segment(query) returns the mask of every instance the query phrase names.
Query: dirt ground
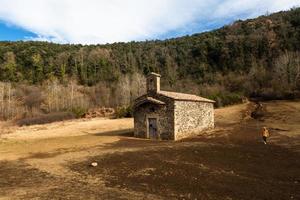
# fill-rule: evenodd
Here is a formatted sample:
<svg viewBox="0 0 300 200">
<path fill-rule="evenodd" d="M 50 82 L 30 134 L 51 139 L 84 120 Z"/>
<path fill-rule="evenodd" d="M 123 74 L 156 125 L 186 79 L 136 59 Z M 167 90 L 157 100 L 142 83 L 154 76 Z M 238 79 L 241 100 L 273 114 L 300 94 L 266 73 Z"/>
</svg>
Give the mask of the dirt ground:
<svg viewBox="0 0 300 200">
<path fill-rule="evenodd" d="M 133 119 L 118 119 L 114 120 L 106 119 L 77 120 L 27 127 L 16 127 L 9 123 L 0 122 L 0 200 L 11 199 L 182 199 L 300 199 L 300 101 L 272 101 L 262 103 L 264 108 L 263 116 L 256 119 L 251 118 L 251 113 L 255 108 L 255 104 L 248 103 L 215 110 L 216 129 L 202 133 L 195 137 L 176 142 L 168 141 L 154 141 L 132 138 Z M 271 136 L 267 145 L 263 145 L 259 131 L 262 126 L 267 126 L 271 131 Z M 98 167 L 90 167 L 91 162 L 98 162 Z"/>
</svg>

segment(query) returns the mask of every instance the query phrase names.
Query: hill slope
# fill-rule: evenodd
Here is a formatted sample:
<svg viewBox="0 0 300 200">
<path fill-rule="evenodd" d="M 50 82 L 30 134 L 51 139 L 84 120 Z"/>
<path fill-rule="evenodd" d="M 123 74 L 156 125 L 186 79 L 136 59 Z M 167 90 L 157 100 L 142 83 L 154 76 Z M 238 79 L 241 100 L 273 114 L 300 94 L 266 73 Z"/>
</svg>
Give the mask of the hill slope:
<svg viewBox="0 0 300 200">
<path fill-rule="evenodd" d="M 83 84 L 93 84 L 101 80 L 114 80 L 121 74 L 131 73 L 137 71 L 147 73 L 150 71 L 158 71 L 169 77 L 168 81 L 172 82 L 177 78 L 189 78 L 191 77 L 200 82 L 205 78 L 204 72 L 214 73 L 219 71 L 225 73 L 229 71 L 248 71 L 255 65 L 262 65 L 265 67 L 270 67 L 274 66 L 274 60 L 287 51 L 300 51 L 300 8 L 286 12 L 282 12 L 245 21 L 238 21 L 233 24 L 214 31 L 180 38 L 161 41 L 119 43 L 108 45 L 85 46 L 79 45 L 63 45 L 40 42 L 0 42 L 1 80 L 19 81 L 26 79 L 33 83 L 41 81 L 52 76 L 56 76 L 62 78 L 67 75 L 77 75 Z M 175 75 L 170 72 L 177 72 Z"/>
<path fill-rule="evenodd" d="M 295 98 L 300 92 L 300 7 L 291 10 L 244 21 L 239 21 L 214 31 L 163 41 L 152 41 L 83 46 L 84 45 L 64 45 L 42 42 L 0 42 L 0 81 L 17 83 L 15 87 L 21 83 L 38 85 L 42 92 L 55 82 L 55 86 L 60 83 L 65 86 L 69 84 L 71 79 L 83 86 L 93 86 L 88 88 L 84 87 L 77 90 L 83 95 L 89 94 L 88 99 L 98 105 L 114 106 L 127 104 L 144 90 L 144 75 L 152 71 L 162 73 L 162 87 L 166 90 L 173 90 L 201 95 L 216 100 L 220 106 L 240 101 L 243 96 L 252 97 L 262 96 L 266 98 L 276 99 L 285 98 Z M 20 92 L 12 92 L 12 94 L 22 96 L 32 92 L 27 90 Z M 0 98 L 8 96 L 0 87 Z M 2 86 L 4 91 L 8 91 L 7 87 Z M 73 89 L 64 91 L 72 91 L 73 96 Z M 101 94 L 100 98 L 97 94 Z"/>
</svg>

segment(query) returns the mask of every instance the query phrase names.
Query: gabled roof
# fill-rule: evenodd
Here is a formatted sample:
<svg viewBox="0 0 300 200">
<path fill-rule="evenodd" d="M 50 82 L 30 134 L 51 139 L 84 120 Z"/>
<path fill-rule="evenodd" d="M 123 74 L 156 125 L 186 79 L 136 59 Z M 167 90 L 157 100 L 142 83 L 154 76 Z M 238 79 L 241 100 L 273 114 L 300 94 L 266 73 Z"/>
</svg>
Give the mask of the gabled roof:
<svg viewBox="0 0 300 200">
<path fill-rule="evenodd" d="M 204 102 L 215 103 L 215 101 L 208 99 L 195 95 L 190 94 L 180 93 L 165 91 L 159 91 L 158 94 L 159 94 L 172 99 L 182 101 L 191 101 Z"/>
<path fill-rule="evenodd" d="M 160 105 L 165 105 L 165 103 L 152 97 L 144 96 L 139 97 L 141 98 L 136 99 L 136 101 L 134 107 L 137 107 L 143 104 L 148 102 Z"/>
<path fill-rule="evenodd" d="M 161 100 L 157 99 L 160 96 L 166 97 L 172 99 L 176 101 L 187 101 L 202 102 L 215 103 L 215 101 L 208 99 L 195 95 L 190 94 L 180 93 L 165 91 L 159 91 L 157 94 L 156 92 L 157 98 L 151 96 L 147 96 L 150 94 L 146 94 L 136 99 L 134 103 L 134 107 L 138 107 L 143 104 L 146 103 L 151 103 L 159 105 L 165 105 L 166 103 Z"/>
</svg>

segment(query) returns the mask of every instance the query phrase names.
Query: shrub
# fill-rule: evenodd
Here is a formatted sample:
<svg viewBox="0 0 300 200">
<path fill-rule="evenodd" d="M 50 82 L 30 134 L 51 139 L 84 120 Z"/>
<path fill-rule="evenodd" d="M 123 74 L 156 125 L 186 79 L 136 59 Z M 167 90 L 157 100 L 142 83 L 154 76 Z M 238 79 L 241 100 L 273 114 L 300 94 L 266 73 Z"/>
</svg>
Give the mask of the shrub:
<svg viewBox="0 0 300 200">
<path fill-rule="evenodd" d="M 76 116 L 72 113 L 68 112 L 58 112 L 56 113 L 44 114 L 34 117 L 22 119 L 18 121 L 17 120 L 17 125 L 22 126 L 26 126 L 40 124 L 45 124 L 60 121 L 72 119 L 76 118 L 74 117 Z"/>
<path fill-rule="evenodd" d="M 133 111 L 131 106 L 124 106 L 122 107 L 118 107 L 115 112 L 115 117 L 118 118 L 129 118 L 133 116 Z"/>
<path fill-rule="evenodd" d="M 88 111 L 88 109 L 87 108 L 79 107 L 73 107 L 70 111 L 74 114 L 76 118 L 80 118 L 84 117 L 84 116 Z"/>
<path fill-rule="evenodd" d="M 235 93 L 231 93 L 227 92 L 225 93 L 218 93 L 210 96 L 209 98 L 216 101 L 215 107 L 220 107 L 230 105 L 241 103 L 243 102 L 243 96 Z"/>
</svg>

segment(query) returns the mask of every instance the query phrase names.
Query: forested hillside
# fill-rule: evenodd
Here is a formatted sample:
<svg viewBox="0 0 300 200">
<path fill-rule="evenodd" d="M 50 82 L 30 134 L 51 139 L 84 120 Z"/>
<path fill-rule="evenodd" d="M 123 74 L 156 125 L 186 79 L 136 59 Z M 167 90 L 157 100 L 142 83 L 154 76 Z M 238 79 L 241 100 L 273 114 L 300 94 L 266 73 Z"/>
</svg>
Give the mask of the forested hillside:
<svg viewBox="0 0 300 200">
<path fill-rule="evenodd" d="M 36 108 L 40 112 L 49 112 L 76 107 L 111 106 L 127 105 L 144 90 L 144 76 L 151 71 L 162 73 L 162 88 L 201 95 L 215 99 L 220 106 L 240 101 L 242 97 L 287 98 L 294 98 L 299 94 L 300 86 L 300 8 L 296 8 L 286 12 L 282 12 L 245 21 L 239 21 L 214 31 L 163 41 L 155 41 L 120 43 L 101 45 L 64 45 L 42 42 L 0 42 L 0 81 L 2 81 L 2 91 L 0 86 L 0 111 L 6 109 L 5 102 L 14 101 L 28 109 Z M 31 102 L 34 96 L 42 96 L 38 102 Z M 57 92 L 66 90 L 61 95 Z M 65 103 L 60 103 L 66 98 Z"/>
</svg>

